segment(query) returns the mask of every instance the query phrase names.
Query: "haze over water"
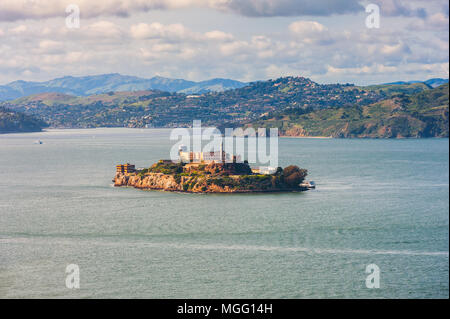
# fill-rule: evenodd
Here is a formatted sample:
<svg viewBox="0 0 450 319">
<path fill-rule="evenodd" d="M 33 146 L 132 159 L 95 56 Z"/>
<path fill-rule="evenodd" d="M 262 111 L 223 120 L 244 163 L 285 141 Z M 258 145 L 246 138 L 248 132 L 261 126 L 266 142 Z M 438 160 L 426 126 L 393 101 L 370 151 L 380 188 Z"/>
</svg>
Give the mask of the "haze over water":
<svg viewBox="0 0 450 319">
<path fill-rule="evenodd" d="M 334 139 L 280 139 L 280 166 L 294 164 L 309 170 L 309 180 L 316 181 L 317 189 L 303 193 L 268 194 L 226 194 L 208 195 L 171 193 L 111 187 L 116 164 L 126 161 L 145 168 L 161 158 L 168 158 L 173 142 L 169 141 L 169 129 L 92 129 L 88 130 L 52 130 L 41 133 L 0 135 L 0 298 L 73 298 L 340 298 L 449 298 L 449 143 L 447 139 L 390 140 Z M 377 263 L 381 272 L 381 289 L 368 289 L 365 284 L 366 265 Z M 68 290 L 65 285 L 67 264 L 76 264 L 80 266 L 81 289 Z M 34 144 L 37 139 L 44 141 L 42 145 Z"/>
</svg>

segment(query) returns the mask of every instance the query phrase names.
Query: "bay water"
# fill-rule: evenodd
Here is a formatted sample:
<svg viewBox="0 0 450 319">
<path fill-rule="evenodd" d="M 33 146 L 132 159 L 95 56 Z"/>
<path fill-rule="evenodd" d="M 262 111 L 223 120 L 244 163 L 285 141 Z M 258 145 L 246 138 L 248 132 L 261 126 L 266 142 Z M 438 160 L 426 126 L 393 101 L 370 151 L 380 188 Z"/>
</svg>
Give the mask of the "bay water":
<svg viewBox="0 0 450 319">
<path fill-rule="evenodd" d="M 279 161 L 281 166 L 293 164 L 309 170 L 308 179 L 316 182 L 318 189 L 300 193 L 256 194 L 192 194 L 117 188 L 111 186 L 116 164 L 129 162 L 139 167 L 148 167 L 159 159 L 168 158 L 173 143 L 169 139 L 170 129 L 106 129 L 50 130 L 38 133 L 0 135 L 0 298 L 449 298 L 449 139 L 325 139 L 281 138 L 279 142 Z M 66 266 L 74 263 L 80 268 L 80 289 L 66 288 Z M 366 266 L 376 264 L 380 271 L 380 289 L 369 289 L 366 285 Z"/>
</svg>

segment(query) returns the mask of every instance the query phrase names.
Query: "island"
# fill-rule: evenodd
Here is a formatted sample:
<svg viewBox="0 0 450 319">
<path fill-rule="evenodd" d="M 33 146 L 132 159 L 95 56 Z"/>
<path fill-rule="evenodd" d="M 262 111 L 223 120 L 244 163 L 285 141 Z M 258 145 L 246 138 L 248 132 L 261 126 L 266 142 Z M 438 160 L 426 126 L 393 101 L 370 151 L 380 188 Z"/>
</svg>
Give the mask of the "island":
<svg viewBox="0 0 450 319">
<path fill-rule="evenodd" d="M 275 169 L 265 168 L 251 168 L 247 162 L 240 163 L 236 162 L 229 163 L 213 161 L 193 163 L 175 162 L 169 160 L 160 160 L 149 168 L 136 170 L 134 165 L 128 164 L 117 165 L 117 171 L 113 181 L 115 187 L 132 187 L 143 190 L 160 190 L 176 192 L 203 193 L 245 193 L 278 192 L 300 192 L 305 191 L 313 187 L 311 183 L 304 182 L 308 171 L 293 165 L 283 168 L 279 167 Z"/>
</svg>

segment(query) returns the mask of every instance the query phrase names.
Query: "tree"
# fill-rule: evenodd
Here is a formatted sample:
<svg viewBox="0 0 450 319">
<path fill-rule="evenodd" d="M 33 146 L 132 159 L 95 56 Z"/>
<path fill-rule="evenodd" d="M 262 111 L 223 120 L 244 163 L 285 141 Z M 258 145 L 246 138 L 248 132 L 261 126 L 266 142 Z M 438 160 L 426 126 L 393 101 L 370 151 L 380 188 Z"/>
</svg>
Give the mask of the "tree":
<svg viewBox="0 0 450 319">
<path fill-rule="evenodd" d="M 298 166 L 292 165 L 287 167 L 283 170 L 283 179 L 285 183 L 291 187 L 296 187 L 301 183 L 303 182 L 307 175 L 307 170 L 305 169 L 300 169 Z"/>
<path fill-rule="evenodd" d="M 283 173 L 283 168 L 281 167 L 277 167 L 276 171 L 274 175 L 277 176 L 281 176 Z"/>
</svg>

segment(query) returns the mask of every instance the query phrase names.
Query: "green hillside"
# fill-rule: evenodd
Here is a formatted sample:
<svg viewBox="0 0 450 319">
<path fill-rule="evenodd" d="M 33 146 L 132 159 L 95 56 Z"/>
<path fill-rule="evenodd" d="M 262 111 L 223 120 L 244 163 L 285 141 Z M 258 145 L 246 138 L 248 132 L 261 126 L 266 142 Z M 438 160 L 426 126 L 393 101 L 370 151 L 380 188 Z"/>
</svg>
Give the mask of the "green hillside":
<svg viewBox="0 0 450 319">
<path fill-rule="evenodd" d="M 43 93 L 22 98 L 12 101 L 4 102 L 0 105 L 44 119 L 54 127 L 75 128 L 98 127 L 176 127 L 192 125 L 192 120 L 197 119 L 208 125 L 237 126 L 256 119 L 264 113 L 282 110 L 289 107 L 321 109 L 340 106 L 365 105 L 384 99 L 386 95 L 349 84 L 319 84 L 303 77 L 287 77 L 279 79 L 252 83 L 245 87 L 221 92 L 212 92 L 194 95 L 156 91 L 116 92 L 80 97 L 58 93 Z"/>
<path fill-rule="evenodd" d="M 9 110 L 0 106 L 0 133 L 28 132 L 37 132 L 43 130 L 41 129 L 47 126 L 46 123 L 31 116 Z"/>
<path fill-rule="evenodd" d="M 252 123 L 253 127 L 279 127 L 282 135 L 291 136 L 361 137 L 380 138 L 425 137 L 449 137 L 448 127 L 449 85 L 445 84 L 439 87 L 411 95 L 403 94 L 395 94 L 391 98 L 365 106 L 355 105 L 348 107 L 338 107 L 320 110 L 304 110 L 292 108 L 281 112 L 271 113 Z"/>
<path fill-rule="evenodd" d="M 424 83 L 420 82 L 421 83 L 416 83 L 394 84 L 387 84 L 367 86 L 364 89 L 375 92 L 379 94 L 384 94 L 388 97 L 397 94 L 401 93 L 408 94 L 412 94 L 421 92 L 426 91 L 432 88 L 432 87 Z"/>
</svg>

